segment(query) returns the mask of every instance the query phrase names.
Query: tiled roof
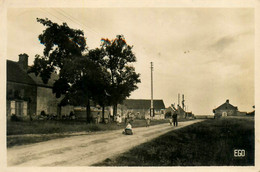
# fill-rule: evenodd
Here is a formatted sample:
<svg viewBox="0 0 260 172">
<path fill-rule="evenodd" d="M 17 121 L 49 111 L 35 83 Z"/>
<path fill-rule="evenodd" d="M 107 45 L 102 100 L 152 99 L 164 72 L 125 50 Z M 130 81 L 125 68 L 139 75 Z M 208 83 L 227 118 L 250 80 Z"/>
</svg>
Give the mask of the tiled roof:
<svg viewBox="0 0 260 172">
<path fill-rule="evenodd" d="M 123 104 L 129 109 L 150 109 L 151 105 L 151 100 L 147 99 L 128 99 L 124 100 Z M 163 100 L 153 100 L 153 103 L 154 109 L 165 109 L 165 106 Z"/>
<path fill-rule="evenodd" d="M 27 72 L 23 70 L 19 67 L 18 63 L 13 61 L 7 60 L 7 81 L 9 81 L 13 82 L 26 84 L 35 85 L 35 84 L 34 80 L 30 77 L 28 76 Z"/>
</svg>

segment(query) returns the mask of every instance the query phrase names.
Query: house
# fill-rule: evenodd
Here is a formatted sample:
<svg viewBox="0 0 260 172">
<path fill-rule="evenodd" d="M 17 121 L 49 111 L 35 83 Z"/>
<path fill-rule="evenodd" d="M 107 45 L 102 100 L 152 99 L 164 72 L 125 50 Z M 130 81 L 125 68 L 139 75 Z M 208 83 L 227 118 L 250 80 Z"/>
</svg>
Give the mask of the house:
<svg viewBox="0 0 260 172">
<path fill-rule="evenodd" d="M 73 110 L 73 106 L 67 106 L 59 108 L 58 105 L 62 98 L 56 98 L 55 94 L 52 93 L 52 88 L 53 84 L 58 77 L 53 73 L 48 83 L 44 84 L 39 76 L 37 78 L 34 73 L 29 74 L 27 73 L 28 69 L 28 54 L 20 54 L 18 62 L 7 60 L 7 87 L 6 92 L 7 106 L 6 104 L 7 112 L 7 117 L 10 117 L 13 113 L 20 117 L 25 118 L 31 117 L 33 116 L 40 115 L 43 110 L 47 114 L 57 115 L 59 114 L 63 115 L 67 115 Z"/>
<path fill-rule="evenodd" d="M 94 123 L 101 123 L 102 121 L 102 106 L 101 108 L 98 104 L 97 106 L 93 101 L 90 101 L 90 104 L 91 116 Z M 86 107 L 79 106 L 75 106 L 77 107 L 74 107 L 74 112 L 77 118 L 77 119 L 84 120 L 86 119 Z M 104 117 L 105 123 L 108 123 L 110 119 L 109 120 L 110 114 L 110 107 L 105 107 L 104 112 Z"/>
<path fill-rule="evenodd" d="M 218 107 L 214 109 L 213 110 L 214 116 L 217 117 L 235 116 L 239 114 L 238 109 L 237 107 L 232 105 L 231 103 L 230 105 L 228 98 L 225 103 L 224 103 Z"/>
<path fill-rule="evenodd" d="M 186 118 L 186 112 L 185 111 L 181 106 L 177 105 L 177 109 L 178 119 L 182 119 Z"/>
<path fill-rule="evenodd" d="M 178 104 L 176 109 L 175 107 L 172 103 L 172 105 L 166 109 L 166 113 L 171 113 L 172 115 L 175 111 L 177 114 L 178 119 L 182 119 L 187 118 L 191 119 L 194 118 L 194 114 L 191 113 L 193 112 L 187 112 L 180 106 Z"/>
<path fill-rule="evenodd" d="M 123 103 L 118 105 L 118 109 L 117 110 L 118 114 L 120 114 L 122 118 L 129 116 L 133 118 L 144 119 L 150 116 L 151 100 L 149 99 L 127 99 L 123 101 Z M 155 119 L 164 119 L 165 117 L 165 106 L 163 100 L 153 100 L 154 114 L 156 115 L 152 118 Z"/>
</svg>

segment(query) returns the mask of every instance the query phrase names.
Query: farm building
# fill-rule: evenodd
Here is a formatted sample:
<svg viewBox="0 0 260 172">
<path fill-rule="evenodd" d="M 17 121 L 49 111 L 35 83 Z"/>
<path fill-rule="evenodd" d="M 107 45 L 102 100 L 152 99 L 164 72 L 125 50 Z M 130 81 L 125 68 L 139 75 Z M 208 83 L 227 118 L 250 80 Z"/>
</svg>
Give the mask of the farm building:
<svg viewBox="0 0 260 172">
<path fill-rule="evenodd" d="M 233 116 L 239 115 L 238 108 L 229 103 L 229 100 L 225 100 L 227 101 L 218 107 L 214 109 L 213 110 L 214 116 L 217 117 Z"/>
<path fill-rule="evenodd" d="M 91 100 L 90 102 L 91 116 L 91 117 L 94 123 L 101 123 L 102 121 L 102 107 L 99 106 L 94 104 Z M 86 107 L 78 106 L 79 107 L 74 107 L 74 111 L 75 115 L 77 118 L 77 119 L 84 120 L 86 119 Z M 110 120 L 110 107 L 105 107 L 104 112 L 104 119 L 106 123 Z"/>
<path fill-rule="evenodd" d="M 150 114 L 151 100 L 147 99 L 126 99 L 128 100 L 124 100 L 123 103 L 118 105 L 118 107 L 117 111 L 119 115 L 121 115 L 122 118 L 129 117 L 141 119 L 144 119 L 150 116 Z M 165 106 L 163 100 L 153 100 L 153 104 L 155 116 L 154 115 L 153 119 L 164 119 L 165 117 Z"/>
<path fill-rule="evenodd" d="M 7 60 L 7 84 L 6 95 L 7 103 L 6 107 L 7 117 L 10 117 L 13 113 L 20 117 L 24 118 L 28 118 L 30 116 L 40 115 L 43 110 L 47 114 L 57 115 L 59 114 L 63 115 L 67 115 L 73 110 L 73 106 L 67 106 L 59 108 L 58 104 L 61 100 L 61 98 L 57 99 L 52 92 L 52 86 L 57 76 L 53 73 L 48 83 L 46 84 L 43 83 L 40 77 L 36 77 L 33 73 L 29 74 L 27 73 L 28 69 L 28 55 L 24 54 L 20 54 L 18 62 Z"/>
<path fill-rule="evenodd" d="M 178 119 L 190 118 L 194 118 L 194 114 L 191 113 L 193 112 L 187 112 L 180 106 L 178 104 L 176 109 L 174 105 L 172 105 L 166 109 L 166 114 L 169 113 L 174 114 L 172 113 L 177 112 L 178 116 L 177 114 Z"/>
</svg>

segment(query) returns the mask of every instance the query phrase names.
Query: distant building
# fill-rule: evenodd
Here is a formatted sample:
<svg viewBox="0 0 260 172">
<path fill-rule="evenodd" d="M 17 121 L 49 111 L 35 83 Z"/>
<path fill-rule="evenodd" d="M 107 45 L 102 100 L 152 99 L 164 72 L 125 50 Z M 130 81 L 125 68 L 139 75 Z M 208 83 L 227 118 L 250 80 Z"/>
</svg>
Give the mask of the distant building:
<svg viewBox="0 0 260 172">
<path fill-rule="evenodd" d="M 7 59 L 7 87 L 6 92 L 7 106 L 6 104 L 7 112 L 7 117 L 9 117 L 13 114 L 25 118 L 30 116 L 39 115 L 43 110 L 47 114 L 57 115 L 59 114 L 63 115 L 67 115 L 73 110 L 73 106 L 66 106 L 59 109 L 58 105 L 62 98 L 56 98 L 55 94 L 52 93 L 52 87 L 54 83 L 58 76 L 53 73 L 48 83 L 44 84 L 39 76 L 37 78 L 34 73 L 29 74 L 27 73 L 28 67 L 28 56 L 25 54 L 20 54 L 18 63 Z"/>
<path fill-rule="evenodd" d="M 123 103 L 118 105 L 118 111 L 117 109 L 118 114 L 122 116 L 124 118 L 128 116 L 135 118 L 144 119 L 150 116 L 150 114 L 151 100 L 147 99 L 127 99 L 123 101 Z M 163 100 L 153 100 L 153 105 L 155 114 L 154 119 L 164 119 L 165 117 L 165 106 Z"/>
<path fill-rule="evenodd" d="M 185 111 L 181 106 L 177 105 L 177 112 L 179 120 L 180 119 L 182 119 L 186 118 L 186 112 Z"/>
<path fill-rule="evenodd" d="M 239 115 L 238 108 L 229 103 L 229 100 L 225 100 L 227 101 L 218 107 L 214 109 L 213 110 L 214 116 L 217 117 L 235 116 Z"/>
<path fill-rule="evenodd" d="M 166 114 L 171 113 L 172 115 L 175 111 L 177 114 L 178 119 L 184 119 L 184 118 L 188 119 L 192 119 L 194 118 L 194 114 L 191 112 L 187 112 L 180 106 L 178 104 L 176 109 L 174 105 L 172 105 L 166 109 Z"/>
</svg>

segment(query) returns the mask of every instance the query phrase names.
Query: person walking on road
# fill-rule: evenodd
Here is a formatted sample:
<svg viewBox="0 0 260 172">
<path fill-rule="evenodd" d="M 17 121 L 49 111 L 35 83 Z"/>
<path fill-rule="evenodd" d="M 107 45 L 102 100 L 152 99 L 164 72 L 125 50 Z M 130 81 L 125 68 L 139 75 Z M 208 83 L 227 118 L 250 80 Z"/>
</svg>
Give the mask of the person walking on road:
<svg viewBox="0 0 260 172">
<path fill-rule="evenodd" d="M 147 117 L 146 120 L 146 127 L 149 127 L 150 125 L 151 120 L 150 117 Z"/>
<path fill-rule="evenodd" d="M 173 123 L 173 119 L 172 112 L 169 119 L 169 122 L 172 127 Z"/>
<path fill-rule="evenodd" d="M 177 116 L 177 112 L 174 112 L 172 117 L 173 119 L 173 124 L 174 126 L 178 126 Z"/>
</svg>

